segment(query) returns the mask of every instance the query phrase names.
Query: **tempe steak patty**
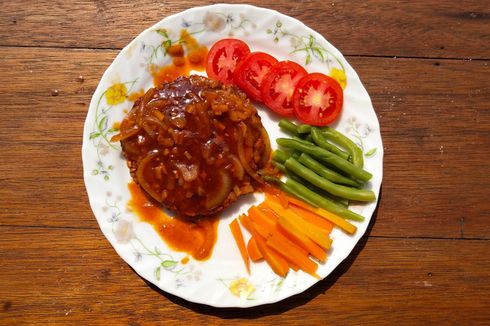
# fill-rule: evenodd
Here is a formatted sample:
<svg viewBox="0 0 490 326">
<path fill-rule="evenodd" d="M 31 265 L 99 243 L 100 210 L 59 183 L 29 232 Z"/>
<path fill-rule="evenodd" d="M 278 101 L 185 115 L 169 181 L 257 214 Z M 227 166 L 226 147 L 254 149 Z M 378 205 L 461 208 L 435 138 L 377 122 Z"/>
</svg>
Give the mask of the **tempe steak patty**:
<svg viewBox="0 0 490 326">
<path fill-rule="evenodd" d="M 266 165 L 270 154 L 270 146 L 268 137 L 257 112 L 243 92 L 232 86 L 224 86 L 220 82 L 203 77 L 194 75 L 189 77 L 180 77 L 174 81 L 148 90 L 145 95 L 138 99 L 131 110 L 121 122 L 119 134 L 113 137 L 112 141 L 121 141 L 122 149 L 132 177 L 137 184 L 154 199 L 169 209 L 186 216 L 208 215 L 220 211 L 235 201 L 240 195 L 253 192 L 262 180 L 257 172 Z"/>
</svg>

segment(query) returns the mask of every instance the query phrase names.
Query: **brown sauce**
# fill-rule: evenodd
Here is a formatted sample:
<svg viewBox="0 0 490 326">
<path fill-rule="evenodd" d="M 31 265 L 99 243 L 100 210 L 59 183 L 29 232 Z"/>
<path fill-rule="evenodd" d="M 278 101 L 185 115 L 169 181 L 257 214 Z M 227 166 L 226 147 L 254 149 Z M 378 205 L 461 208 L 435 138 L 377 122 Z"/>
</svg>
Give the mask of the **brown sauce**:
<svg viewBox="0 0 490 326">
<path fill-rule="evenodd" d="M 212 251 L 217 239 L 217 229 L 219 218 L 215 216 L 198 219 L 189 219 L 181 217 L 170 217 L 163 211 L 158 203 L 148 198 L 136 183 L 132 182 L 127 185 L 131 194 L 130 207 L 138 216 L 142 221 L 151 224 L 155 230 L 171 249 L 181 252 L 185 252 L 197 260 L 206 260 L 211 257 Z"/>
<path fill-rule="evenodd" d="M 150 68 L 154 84 L 156 87 L 164 82 L 171 82 L 180 76 L 188 76 L 191 70 L 201 71 L 205 70 L 205 62 L 208 51 L 207 47 L 198 43 L 196 39 L 189 34 L 187 30 L 183 29 L 180 36 L 180 41 L 172 45 L 166 50 L 168 55 L 172 56 L 172 63 L 168 65 L 158 68 L 154 66 Z"/>
<path fill-rule="evenodd" d="M 132 177 L 151 197 L 171 210 L 187 216 L 211 215 L 227 207 L 240 196 L 253 192 L 255 187 L 262 182 L 256 172 L 264 168 L 269 158 L 269 140 L 256 109 L 250 103 L 243 93 L 232 87 L 224 86 L 218 82 L 200 76 L 180 77 L 174 81 L 149 90 L 144 97 L 137 100 L 131 111 L 121 123 L 120 134 L 114 137 L 121 137 L 121 144 Z"/>
</svg>

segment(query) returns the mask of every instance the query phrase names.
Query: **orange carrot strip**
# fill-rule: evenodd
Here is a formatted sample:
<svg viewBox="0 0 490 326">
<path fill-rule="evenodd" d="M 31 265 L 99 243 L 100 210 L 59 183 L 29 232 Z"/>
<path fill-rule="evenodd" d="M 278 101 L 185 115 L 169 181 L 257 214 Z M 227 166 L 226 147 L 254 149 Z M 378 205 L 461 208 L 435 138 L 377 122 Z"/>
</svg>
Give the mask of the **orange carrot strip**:
<svg viewBox="0 0 490 326">
<path fill-rule="evenodd" d="M 294 243 L 306 250 L 314 257 L 323 263 L 325 261 L 327 256 L 325 250 L 319 246 L 308 237 L 300 230 L 299 230 L 287 220 L 284 219 L 280 221 L 279 220 L 278 225 L 279 231 L 285 235 L 289 239 Z"/>
<path fill-rule="evenodd" d="M 246 267 L 248 273 L 250 274 L 250 270 L 249 257 L 247 252 L 245 243 L 241 229 L 237 219 L 235 218 L 229 225 L 230 228 L 233 236 L 238 247 L 241 255 Z"/>
<path fill-rule="evenodd" d="M 255 239 L 252 237 L 250 237 L 249 242 L 248 240 L 247 248 L 250 259 L 255 262 L 260 260 L 264 258 L 263 257 L 257 246 Z"/>
<path fill-rule="evenodd" d="M 289 265 L 287 260 L 278 252 L 277 251 L 266 244 L 265 239 L 262 238 L 263 244 L 265 245 L 265 249 L 270 257 L 271 262 L 272 260 L 276 265 L 276 269 L 272 268 L 274 272 L 278 275 L 282 277 L 286 276 L 289 270 Z M 270 266 L 271 266 L 268 260 L 266 258 L 266 260 Z"/>
<path fill-rule="evenodd" d="M 275 221 L 270 218 L 256 207 L 257 206 L 253 206 L 248 210 L 248 214 L 253 223 L 257 226 L 259 233 L 265 237 L 266 238 L 269 236 L 276 227 L 276 221 Z M 268 235 L 263 235 L 266 234 Z"/>
<path fill-rule="evenodd" d="M 332 213 L 321 208 L 317 208 L 313 207 L 306 203 L 300 200 L 290 196 L 287 196 L 288 200 L 293 204 L 300 207 L 310 211 L 318 215 L 323 218 L 328 220 L 343 230 L 350 234 L 356 233 L 357 227 L 344 219 Z"/>
<path fill-rule="evenodd" d="M 243 220 L 250 220 L 246 222 L 250 226 L 250 231 L 256 242 L 258 248 L 264 258 L 269 265 L 276 274 L 282 277 L 286 276 L 289 270 L 289 266 L 285 258 L 273 251 L 267 245 L 265 240 L 259 233 L 248 216 L 243 214 Z"/>
<path fill-rule="evenodd" d="M 280 216 L 280 221 L 283 219 L 287 219 L 299 229 L 303 231 L 309 238 L 325 249 L 329 249 L 331 245 L 331 240 L 329 236 L 330 231 L 321 228 L 304 220 L 298 215 L 292 211 L 287 209 L 282 208 L 278 202 L 270 200 L 268 203 L 271 208 Z"/>
<path fill-rule="evenodd" d="M 262 191 L 267 194 L 275 195 L 279 195 L 281 192 L 281 190 L 267 183 L 265 183 L 262 187 Z"/>
<path fill-rule="evenodd" d="M 257 230 L 261 233 L 261 229 L 263 234 L 267 234 L 268 235 L 263 237 L 267 239 L 274 234 L 280 241 L 287 242 L 289 243 L 290 241 L 287 237 L 282 234 L 278 232 L 277 226 L 275 221 L 271 220 L 266 214 L 262 212 L 256 207 L 252 207 L 249 211 L 249 216 Z M 308 251 L 297 245 L 293 243 L 291 245 L 295 247 L 295 250 L 300 251 L 304 256 L 308 256 Z"/>
<path fill-rule="evenodd" d="M 289 210 L 290 209 L 305 220 L 323 229 L 328 230 L 330 233 L 333 227 L 333 224 L 329 221 L 312 212 L 301 207 L 294 205 L 296 204 L 292 204 L 289 206 Z"/>
<path fill-rule="evenodd" d="M 289 204 L 289 200 L 288 199 L 283 193 L 284 192 L 280 192 L 272 194 L 270 193 L 265 193 L 265 197 L 266 201 L 274 200 L 275 201 L 279 202 L 283 208 L 288 208 Z"/>
<path fill-rule="evenodd" d="M 299 269 L 299 267 L 294 264 L 290 262 L 288 262 L 290 268 L 294 270 L 296 273 Z"/>
<path fill-rule="evenodd" d="M 268 237 L 266 244 L 276 250 L 280 253 L 285 257 L 287 261 L 297 266 L 302 270 L 311 275 L 317 277 L 316 272 L 318 265 L 314 262 L 308 258 L 307 254 L 305 254 L 301 251 L 297 249 L 298 247 L 289 241 L 283 241 L 277 232 Z"/>
<path fill-rule="evenodd" d="M 243 214 L 238 218 L 243 226 L 251 233 L 252 233 L 251 228 L 252 230 L 253 222 L 250 217 L 250 216 Z M 264 238 L 266 238 L 269 236 L 270 232 L 269 232 L 267 227 L 258 227 L 256 229 L 260 235 Z"/>
<path fill-rule="evenodd" d="M 263 202 L 257 206 L 260 210 L 266 214 L 267 214 L 268 217 L 276 221 L 278 220 L 279 216 L 267 205 L 267 201 L 265 201 Z"/>
<path fill-rule="evenodd" d="M 251 221 L 245 214 L 241 214 L 239 217 L 240 223 L 244 226 L 247 231 L 251 233 Z"/>
</svg>

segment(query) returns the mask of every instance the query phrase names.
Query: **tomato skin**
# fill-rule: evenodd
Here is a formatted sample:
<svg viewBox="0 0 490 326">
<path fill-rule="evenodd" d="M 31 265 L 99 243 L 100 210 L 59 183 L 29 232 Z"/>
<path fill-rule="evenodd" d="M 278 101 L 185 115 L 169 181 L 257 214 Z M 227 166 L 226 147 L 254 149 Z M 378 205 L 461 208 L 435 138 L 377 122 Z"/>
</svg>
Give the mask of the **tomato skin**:
<svg viewBox="0 0 490 326">
<path fill-rule="evenodd" d="M 212 46 L 208 54 L 206 66 L 206 72 L 209 78 L 218 80 L 225 84 L 232 84 L 234 73 L 237 67 L 250 53 L 250 49 L 246 43 L 237 39 L 221 39 Z"/>
<path fill-rule="evenodd" d="M 337 119 L 341 111 L 343 104 L 343 92 L 341 86 L 336 80 L 321 73 L 311 73 L 301 79 L 298 83 L 295 91 L 293 95 L 293 105 L 295 116 L 300 120 L 305 123 L 317 126 L 324 126 L 332 122 Z"/>
<path fill-rule="evenodd" d="M 251 99 L 262 103 L 261 88 L 261 82 L 271 67 L 278 62 L 274 57 L 266 53 L 260 52 L 252 52 L 243 60 L 235 71 L 234 78 L 235 84 L 241 88 Z"/>
<path fill-rule="evenodd" d="M 297 85 L 301 78 L 307 75 L 307 71 L 300 65 L 291 61 L 282 61 L 273 65 L 262 81 L 261 88 L 261 94 L 264 104 L 269 108 L 280 115 L 289 116 L 294 114 L 292 98 Z"/>
</svg>

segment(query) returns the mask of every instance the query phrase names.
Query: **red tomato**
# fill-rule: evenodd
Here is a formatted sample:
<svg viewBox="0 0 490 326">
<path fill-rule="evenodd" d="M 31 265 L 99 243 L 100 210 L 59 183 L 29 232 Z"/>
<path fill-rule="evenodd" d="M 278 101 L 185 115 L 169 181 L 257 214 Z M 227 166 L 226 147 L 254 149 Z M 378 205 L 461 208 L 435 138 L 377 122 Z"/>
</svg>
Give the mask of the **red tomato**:
<svg viewBox="0 0 490 326">
<path fill-rule="evenodd" d="M 293 104 L 294 112 L 298 119 L 305 123 L 318 126 L 323 126 L 329 124 L 338 117 L 343 105 L 343 92 L 341 87 L 336 80 L 321 73 L 311 73 L 301 79 L 298 83 L 295 91 L 293 95 Z"/>
<path fill-rule="evenodd" d="M 245 59 L 250 52 L 248 45 L 243 41 L 236 39 L 222 39 L 214 44 L 209 51 L 206 67 L 206 72 L 209 78 L 212 78 L 220 81 L 225 84 L 229 84 L 233 83 L 233 75 L 238 64 Z"/>
<path fill-rule="evenodd" d="M 261 93 L 262 99 L 265 105 L 277 113 L 283 115 L 293 115 L 293 108 L 292 97 L 297 84 L 301 78 L 307 75 L 307 71 L 300 65 L 291 61 L 280 61 L 272 67 L 262 81 L 261 88 Z"/>
<path fill-rule="evenodd" d="M 252 52 L 239 66 L 235 72 L 234 80 L 236 85 L 240 87 L 251 99 L 258 101 L 262 101 L 260 86 L 263 79 L 271 67 L 278 62 L 275 58 L 268 54 L 261 52 Z"/>
</svg>

